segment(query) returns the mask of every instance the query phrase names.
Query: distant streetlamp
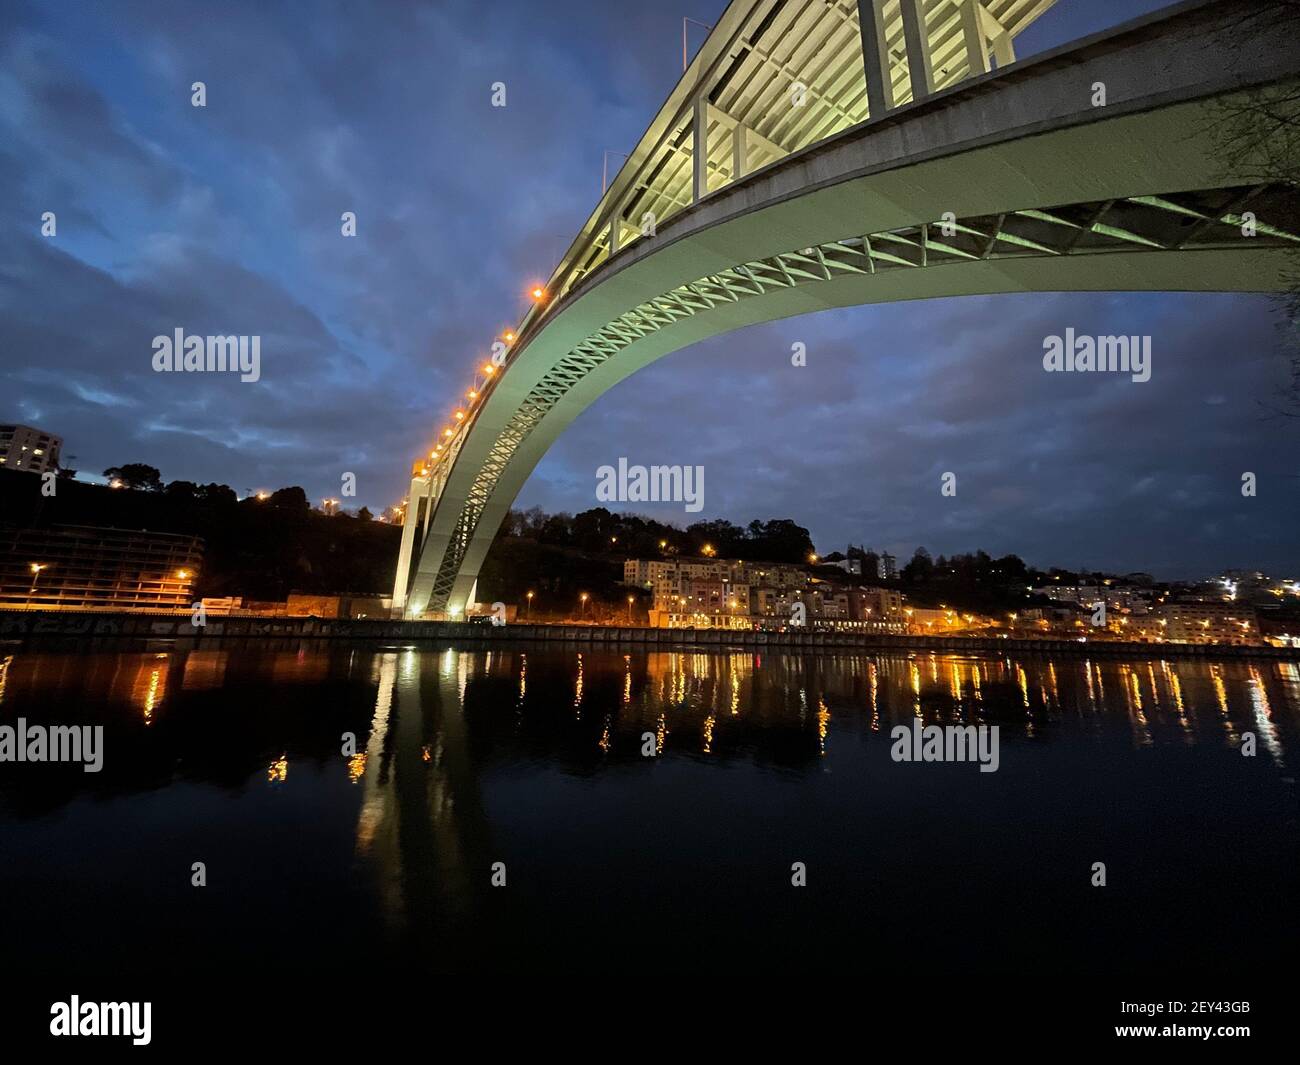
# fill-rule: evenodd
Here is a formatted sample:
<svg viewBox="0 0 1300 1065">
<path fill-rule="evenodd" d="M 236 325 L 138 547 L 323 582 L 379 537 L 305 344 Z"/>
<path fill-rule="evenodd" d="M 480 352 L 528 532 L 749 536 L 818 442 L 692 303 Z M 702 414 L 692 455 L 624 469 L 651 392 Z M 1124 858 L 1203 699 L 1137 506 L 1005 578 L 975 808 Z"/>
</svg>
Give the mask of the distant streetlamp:
<svg viewBox="0 0 1300 1065">
<path fill-rule="evenodd" d="M 530 590 L 526 594 L 526 617 L 530 619 L 531 617 L 531 602 L 534 596 L 534 592 Z"/>
<path fill-rule="evenodd" d="M 29 606 L 35 593 L 40 574 L 44 569 L 49 567 L 49 564 L 33 563 L 29 564 L 33 577 L 26 603 Z"/>
<path fill-rule="evenodd" d="M 588 598 L 588 593 L 584 592 L 580 594 L 580 616 L 584 616 L 586 612 L 586 605 Z"/>
<path fill-rule="evenodd" d="M 628 612 L 628 625 L 631 626 L 632 622 L 632 609 L 634 601 L 634 596 L 627 596 Z"/>
</svg>

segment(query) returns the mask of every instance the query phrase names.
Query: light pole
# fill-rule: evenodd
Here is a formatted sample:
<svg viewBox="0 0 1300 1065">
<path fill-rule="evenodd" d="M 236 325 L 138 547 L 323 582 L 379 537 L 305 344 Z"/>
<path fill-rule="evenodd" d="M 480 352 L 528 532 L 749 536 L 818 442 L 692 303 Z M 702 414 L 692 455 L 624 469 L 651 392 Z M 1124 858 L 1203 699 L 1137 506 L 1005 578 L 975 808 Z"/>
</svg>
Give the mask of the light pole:
<svg viewBox="0 0 1300 1065">
<path fill-rule="evenodd" d="M 30 605 L 33 597 L 35 593 L 40 574 L 44 568 L 48 568 L 48 564 L 31 563 L 30 566 L 33 576 L 32 582 L 27 599 L 26 605 Z"/>
<path fill-rule="evenodd" d="M 534 596 L 534 592 L 530 590 L 526 594 L 526 617 L 531 620 L 531 602 Z"/>
<path fill-rule="evenodd" d="M 629 595 L 627 599 L 628 609 L 628 622 L 629 628 L 632 624 L 632 609 L 634 601 L 634 597 Z"/>
</svg>

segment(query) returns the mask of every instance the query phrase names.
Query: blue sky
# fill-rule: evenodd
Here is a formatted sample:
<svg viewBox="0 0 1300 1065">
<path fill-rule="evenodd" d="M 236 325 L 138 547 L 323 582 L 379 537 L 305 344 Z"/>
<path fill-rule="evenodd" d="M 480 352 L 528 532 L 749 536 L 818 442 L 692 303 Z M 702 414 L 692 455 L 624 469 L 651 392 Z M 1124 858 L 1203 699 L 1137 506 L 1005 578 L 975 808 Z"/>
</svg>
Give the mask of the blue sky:
<svg viewBox="0 0 1300 1065">
<path fill-rule="evenodd" d="M 137 460 L 159 466 L 166 479 L 225 482 L 239 490 L 301 484 L 314 499 L 338 494 L 341 473 L 357 473 L 358 501 L 377 509 L 402 497 L 410 459 L 425 449 L 494 333 L 518 320 L 528 280 L 544 276 L 599 197 L 603 151 L 629 149 L 680 74 L 680 15 L 713 21 L 723 3 L 550 2 L 378 3 L 6 2 L 0 21 L 0 416 L 58 432 L 84 472 Z M 707 469 L 705 518 L 795 517 L 826 552 L 852 541 L 910 556 L 912 549 L 1015 551 L 1035 563 L 1194 574 L 1227 566 L 1295 567 L 1295 430 L 1262 414 L 1285 369 L 1275 311 L 1266 297 L 1045 294 L 856 308 L 746 329 L 667 357 L 604 396 L 569 429 L 531 478 L 518 503 L 574 512 L 596 505 L 594 467 L 606 461 L 702 463 Z M 1023 372 L 1063 322 L 1088 333 L 1150 333 L 1159 337 L 1151 383 Z M 261 334 L 264 379 L 257 384 L 150 372 L 151 338 L 181 325 L 192 333 Z M 1017 43 L 1022 57 L 1163 6 L 1153 1 L 1063 0 Z M 936 486 L 943 470 L 959 471 L 958 499 L 941 499 Z M 791 339 L 808 344 L 808 368 L 789 367 Z M 509 107 L 489 108 L 489 85 L 507 82 Z M 1259 497 L 1240 497 L 1241 471 L 1259 474 Z M 357 212 L 358 237 L 340 238 L 339 214 Z M 58 214 L 57 238 L 38 235 L 42 211 Z M 207 83 L 208 107 L 190 107 L 190 84 Z M 681 521 L 680 506 L 636 509 Z"/>
</svg>

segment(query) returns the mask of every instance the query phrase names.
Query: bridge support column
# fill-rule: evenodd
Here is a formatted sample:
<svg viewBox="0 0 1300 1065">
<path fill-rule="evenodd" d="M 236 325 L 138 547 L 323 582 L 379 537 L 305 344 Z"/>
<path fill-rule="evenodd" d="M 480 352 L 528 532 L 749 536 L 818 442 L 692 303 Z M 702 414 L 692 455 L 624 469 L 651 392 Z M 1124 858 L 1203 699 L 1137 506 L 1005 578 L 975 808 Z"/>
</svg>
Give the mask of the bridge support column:
<svg viewBox="0 0 1300 1065">
<path fill-rule="evenodd" d="M 707 94 L 701 89 L 694 103 L 693 134 L 693 189 L 692 202 L 699 202 L 708 191 L 707 165 L 708 157 L 708 103 Z"/>
<path fill-rule="evenodd" d="M 990 67 L 984 32 L 981 20 L 982 14 L 978 0 L 963 0 L 960 6 L 961 23 L 970 72 L 970 76 L 974 77 L 990 73 Z"/>
<path fill-rule="evenodd" d="M 402 536 L 392 598 L 391 609 L 394 614 L 405 612 L 411 574 L 419 558 L 419 550 L 423 545 L 423 534 L 432 506 L 431 479 L 418 473 L 412 478 L 403 519 Z"/>
<path fill-rule="evenodd" d="M 924 0 L 900 0 L 900 10 L 902 18 L 908 65 L 913 101 L 920 101 L 934 92 L 934 81 L 929 46 L 929 35 L 925 20 Z"/>
<path fill-rule="evenodd" d="M 891 63 L 886 41 L 883 14 L 884 0 L 858 0 L 859 21 L 861 29 L 861 41 L 866 81 L 869 113 L 873 117 L 877 117 L 896 106 L 891 77 Z"/>
<path fill-rule="evenodd" d="M 733 152 L 732 181 L 738 181 L 743 177 L 746 169 L 748 153 L 747 127 L 738 121 L 733 128 L 732 144 Z"/>
</svg>

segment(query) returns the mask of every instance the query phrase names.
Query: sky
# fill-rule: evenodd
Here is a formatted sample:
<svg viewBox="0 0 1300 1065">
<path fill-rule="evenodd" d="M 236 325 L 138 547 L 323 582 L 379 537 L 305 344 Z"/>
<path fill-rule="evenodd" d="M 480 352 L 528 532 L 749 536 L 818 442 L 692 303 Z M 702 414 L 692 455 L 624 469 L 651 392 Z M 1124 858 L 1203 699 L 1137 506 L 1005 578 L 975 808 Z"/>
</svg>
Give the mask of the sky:
<svg viewBox="0 0 1300 1065">
<path fill-rule="evenodd" d="M 687 6 L 617 0 L 318 3 L 5 0 L 0 26 L 0 418 L 56 432 L 85 476 L 131 461 L 158 466 L 165 480 L 217 481 L 243 491 L 301 484 L 313 499 L 339 495 L 342 473 L 356 473 L 358 504 L 377 511 L 404 496 L 411 459 L 424 452 L 495 334 L 520 319 L 530 281 L 545 278 L 600 196 L 603 152 L 630 150 L 680 75 L 681 16 L 713 22 L 723 0 L 686 0 Z M 516 504 L 574 513 L 595 506 L 595 467 L 603 462 L 698 463 L 707 469 L 704 511 L 686 516 L 680 505 L 622 504 L 664 520 L 792 518 L 809 528 L 823 554 L 854 542 L 909 557 L 913 550 L 1015 552 L 1031 563 L 1194 576 L 1240 566 L 1297 576 L 1296 427 L 1265 415 L 1286 368 L 1278 313 L 1267 296 L 1063 293 L 956 299 L 836 310 L 731 332 L 660 360 L 602 396 L 568 429 L 534 472 Z M 1142 333 L 1159 337 L 1151 382 L 1025 371 L 1063 322 L 1089 334 Z M 188 333 L 261 335 L 262 381 L 152 372 L 152 339 L 182 326 Z M 1163 6 L 1159 0 L 1062 0 L 1016 42 L 1021 58 Z M 939 495 L 940 474 L 960 470 L 956 498 Z M 791 340 L 807 344 L 808 367 L 789 367 Z M 340 238 L 341 212 L 357 213 L 357 237 Z M 1258 496 L 1240 496 L 1241 471 L 1258 474 Z M 494 81 L 508 85 L 508 107 L 489 106 Z M 207 85 L 207 107 L 191 107 L 193 81 Z M 57 214 L 57 236 L 39 233 L 45 211 Z"/>
</svg>

